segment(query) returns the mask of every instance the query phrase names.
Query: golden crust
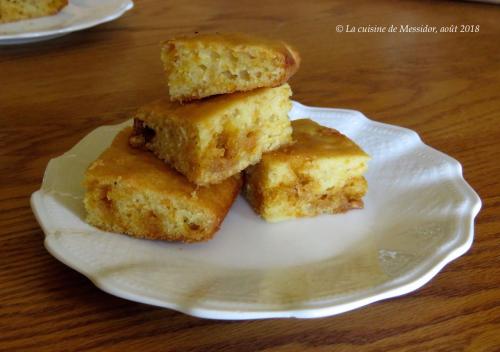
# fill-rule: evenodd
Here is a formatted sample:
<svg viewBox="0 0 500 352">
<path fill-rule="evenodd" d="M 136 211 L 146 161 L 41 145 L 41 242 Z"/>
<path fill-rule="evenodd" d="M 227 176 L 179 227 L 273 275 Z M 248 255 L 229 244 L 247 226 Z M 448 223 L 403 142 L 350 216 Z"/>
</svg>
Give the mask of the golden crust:
<svg viewBox="0 0 500 352">
<path fill-rule="evenodd" d="M 324 213 L 336 213 L 363 207 L 362 199 L 367 189 L 367 184 L 363 174 L 366 170 L 369 156 L 351 140 L 337 131 L 320 125 L 308 119 L 292 121 L 294 144 L 283 147 L 275 151 L 264 154 L 260 163 L 245 170 L 244 194 L 256 212 L 268 221 L 274 222 L 296 217 L 313 216 Z"/>
<path fill-rule="evenodd" d="M 230 33 L 226 34 L 203 34 L 176 38 L 163 42 L 161 58 L 163 62 L 171 100 L 183 102 L 195 100 L 214 95 L 231 93 L 239 91 L 247 91 L 263 87 L 276 87 L 286 83 L 291 76 L 297 71 L 300 65 L 300 55 L 293 47 L 282 41 L 266 39 L 239 33 Z"/>
<path fill-rule="evenodd" d="M 0 23 L 14 22 L 16 21 L 47 16 L 53 15 L 61 11 L 68 4 L 68 0 L 0 0 Z"/>
<path fill-rule="evenodd" d="M 87 221 L 91 224 L 107 231 L 123 233 L 142 238 L 190 242 L 209 240 L 218 229 L 239 191 L 241 186 L 241 178 L 239 174 L 225 180 L 220 184 L 208 187 L 200 187 L 191 183 L 185 178 L 149 152 L 129 147 L 128 140 L 132 128 L 127 128 L 120 132 L 111 145 L 88 169 L 85 176 L 84 184 L 86 191 L 84 203 L 87 211 Z"/>
<path fill-rule="evenodd" d="M 164 98 L 140 108 L 134 118 L 141 123 L 151 132 L 150 136 L 141 137 L 142 129 L 131 140 L 131 145 L 139 146 L 142 142 L 159 157 L 167 162 L 184 175 L 192 182 L 201 185 L 217 183 L 259 161 L 263 153 L 276 149 L 291 142 L 291 127 L 288 115 L 291 105 L 289 98 L 292 90 L 287 84 L 276 88 L 262 88 L 251 91 L 218 96 L 186 104 L 172 102 Z"/>
<path fill-rule="evenodd" d="M 317 158 L 328 158 L 339 157 L 343 158 L 354 157 L 368 158 L 368 155 L 354 142 L 337 130 L 323 126 L 309 119 L 298 119 L 291 122 L 292 126 L 294 143 L 269 153 L 266 153 L 263 157 L 264 162 L 268 160 L 276 160 L 289 161 L 292 159 L 302 161 L 312 157 Z"/>
</svg>

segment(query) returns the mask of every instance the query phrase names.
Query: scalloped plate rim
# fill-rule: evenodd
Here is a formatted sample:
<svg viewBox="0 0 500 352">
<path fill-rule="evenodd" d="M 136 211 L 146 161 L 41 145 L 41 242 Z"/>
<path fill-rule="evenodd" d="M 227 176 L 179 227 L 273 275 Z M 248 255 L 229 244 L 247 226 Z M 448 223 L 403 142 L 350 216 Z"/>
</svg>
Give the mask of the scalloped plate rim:
<svg viewBox="0 0 500 352">
<path fill-rule="evenodd" d="M 453 179 L 455 184 L 459 183 L 462 194 L 467 200 L 467 210 L 463 212 L 460 223 L 467 225 L 456 230 L 461 232 L 460 241 L 444 255 L 434 252 L 432 258 L 426 260 L 421 266 L 419 273 L 425 265 L 424 274 L 412 273 L 416 278 L 410 278 L 401 284 L 394 279 L 344 297 L 323 300 L 320 306 L 307 307 L 307 300 L 302 302 L 302 306 L 291 309 L 282 307 L 249 309 L 236 311 L 232 309 L 216 308 L 206 308 L 198 301 L 192 306 L 185 306 L 181 304 L 135 293 L 123 288 L 111 278 L 103 278 L 95 275 L 81 264 L 78 258 L 69 255 L 59 249 L 57 241 L 53 240 L 50 218 L 44 214 L 42 203 L 43 189 L 39 189 L 32 194 L 30 203 L 34 214 L 45 235 L 44 245 L 49 253 L 64 264 L 87 277 L 95 286 L 107 293 L 129 300 L 175 310 L 196 317 L 212 319 L 237 320 L 274 318 L 315 318 L 335 315 L 365 306 L 372 303 L 411 292 L 423 286 L 442 270 L 444 266 L 467 252 L 473 243 L 474 233 L 474 219 L 481 209 L 481 200 L 477 194 L 470 186 L 463 177 L 461 164 L 455 159 L 448 155 L 425 144 L 415 131 L 402 127 L 371 120 L 359 111 L 347 109 L 316 107 L 310 107 L 294 101 L 293 104 L 300 109 L 318 111 L 344 113 L 352 114 L 368 123 L 387 128 L 396 129 L 415 138 L 430 151 L 437 154 L 453 165 L 455 174 Z M 130 123 L 130 120 L 118 124 L 101 126 L 93 130 L 66 152 L 50 161 L 69 154 L 89 135 L 103 129 L 115 129 Z"/>
</svg>

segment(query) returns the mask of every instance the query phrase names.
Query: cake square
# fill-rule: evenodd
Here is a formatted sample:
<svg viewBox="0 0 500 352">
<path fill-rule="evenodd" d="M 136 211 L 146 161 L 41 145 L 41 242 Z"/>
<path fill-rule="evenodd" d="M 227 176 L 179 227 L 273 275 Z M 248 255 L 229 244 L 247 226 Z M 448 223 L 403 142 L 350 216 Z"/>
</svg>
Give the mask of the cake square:
<svg viewBox="0 0 500 352">
<path fill-rule="evenodd" d="M 86 190 L 84 204 L 87 211 L 87 222 L 103 230 L 126 234 L 141 238 L 188 242 L 209 240 L 219 228 L 241 187 L 241 178 L 239 174 L 225 180 L 219 184 L 208 187 L 199 187 L 191 183 L 184 177 L 148 151 L 131 148 L 127 142 L 132 130 L 130 126 L 118 134 L 109 148 L 103 152 L 99 158 L 91 164 L 85 175 L 84 184 Z"/>
<path fill-rule="evenodd" d="M 245 171 L 244 193 L 248 201 L 254 209 L 261 217 L 270 222 L 275 222 L 297 217 L 314 216 L 324 213 L 335 213 L 344 212 L 353 208 L 363 208 L 362 198 L 367 190 L 367 183 L 363 175 L 367 168 L 369 156 L 351 140 L 337 131 L 320 125 L 308 119 L 292 120 L 293 136 L 294 144 L 263 155 L 262 160 Z"/>
<path fill-rule="evenodd" d="M 131 145 L 135 147 L 145 146 L 188 178 L 191 182 L 201 185 L 217 183 L 241 171 L 247 167 L 258 162 L 264 152 L 274 150 L 285 144 L 290 143 L 292 130 L 288 116 L 291 105 L 290 97 L 292 89 L 287 84 L 274 88 L 262 88 L 247 92 L 242 92 L 208 98 L 201 101 L 194 101 L 188 104 L 172 102 L 165 98 L 158 100 L 139 109 L 135 116 L 135 131 L 130 140 Z"/>
<path fill-rule="evenodd" d="M 0 0 L 0 23 L 4 23 L 47 16 L 56 14 L 64 8 L 68 4 L 68 0 Z"/>
<path fill-rule="evenodd" d="M 238 91 L 247 91 L 263 87 L 275 87 L 284 84 L 298 70 L 300 63 L 300 57 L 296 50 L 282 41 L 265 39 L 238 33 L 228 34 L 203 34 L 169 40 L 163 43 L 162 47 L 161 56 L 168 85 L 170 98 L 174 101 L 188 101 L 214 95 L 232 93 Z"/>
</svg>

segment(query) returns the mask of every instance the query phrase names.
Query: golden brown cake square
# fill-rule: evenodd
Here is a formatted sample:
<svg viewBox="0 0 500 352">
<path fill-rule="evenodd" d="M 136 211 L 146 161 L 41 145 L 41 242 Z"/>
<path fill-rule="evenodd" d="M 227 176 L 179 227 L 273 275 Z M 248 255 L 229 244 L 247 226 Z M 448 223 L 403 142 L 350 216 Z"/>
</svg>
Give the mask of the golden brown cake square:
<svg viewBox="0 0 500 352">
<path fill-rule="evenodd" d="M 286 84 L 275 88 L 262 88 L 247 92 L 241 92 L 213 97 L 187 104 L 172 102 L 166 98 L 158 100 L 139 109 L 135 116 L 135 131 L 130 140 L 131 145 L 138 147 L 145 146 L 171 165 L 191 181 L 199 185 L 218 183 L 229 177 L 258 162 L 264 152 L 274 150 L 285 144 L 290 143 L 292 130 L 288 116 L 291 105 L 290 97 L 292 89 Z"/>
<path fill-rule="evenodd" d="M 0 0 L 0 23 L 4 23 L 52 15 L 56 14 L 64 8 L 68 4 L 68 0 Z"/>
<path fill-rule="evenodd" d="M 265 39 L 238 33 L 230 34 L 204 34 L 178 38 L 166 41 L 162 47 L 161 57 L 163 62 L 171 100 L 178 101 L 188 101 L 214 95 L 232 93 L 238 91 L 247 91 L 262 87 L 275 87 L 283 84 L 298 70 L 300 63 L 300 58 L 297 52 L 289 45 L 281 41 Z"/>
<path fill-rule="evenodd" d="M 127 128 L 118 134 L 110 147 L 102 153 L 100 157 L 90 165 L 85 175 L 84 185 L 86 190 L 84 204 L 87 211 L 87 222 L 103 230 L 120 233 L 142 238 L 189 242 L 203 241 L 211 238 L 220 226 L 241 187 L 241 178 L 239 174 L 225 180 L 219 184 L 201 188 L 191 183 L 184 177 L 148 151 L 131 148 L 127 142 L 133 129 Z"/>
<path fill-rule="evenodd" d="M 275 151 L 264 154 L 261 161 L 245 171 L 244 193 L 247 199 L 256 212 L 269 222 L 274 222 L 293 218 L 318 215 L 324 213 L 335 213 L 344 212 L 353 208 L 363 208 L 362 198 L 367 190 L 367 183 L 363 175 L 366 170 L 369 157 L 363 150 L 347 137 L 335 130 L 320 125 L 308 119 L 292 120 L 293 136 L 294 144 L 279 149 Z"/>
</svg>

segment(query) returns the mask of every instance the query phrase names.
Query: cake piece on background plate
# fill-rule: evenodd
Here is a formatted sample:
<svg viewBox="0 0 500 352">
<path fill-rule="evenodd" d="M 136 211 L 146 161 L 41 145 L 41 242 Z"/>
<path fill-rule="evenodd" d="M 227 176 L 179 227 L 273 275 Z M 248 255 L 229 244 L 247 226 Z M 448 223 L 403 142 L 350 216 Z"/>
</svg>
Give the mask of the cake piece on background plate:
<svg viewBox="0 0 500 352">
<path fill-rule="evenodd" d="M 0 0 L 0 23 L 5 23 L 53 15 L 61 11 L 64 7 L 68 5 L 68 0 Z"/>
</svg>

